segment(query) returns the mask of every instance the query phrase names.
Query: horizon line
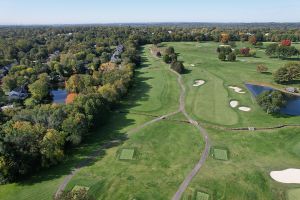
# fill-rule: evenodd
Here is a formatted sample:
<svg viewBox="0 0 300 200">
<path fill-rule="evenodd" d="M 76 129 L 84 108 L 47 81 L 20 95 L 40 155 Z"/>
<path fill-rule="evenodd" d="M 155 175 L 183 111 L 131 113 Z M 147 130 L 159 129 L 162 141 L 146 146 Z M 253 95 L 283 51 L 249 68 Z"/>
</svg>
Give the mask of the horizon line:
<svg viewBox="0 0 300 200">
<path fill-rule="evenodd" d="M 57 26 L 84 25 L 119 25 L 138 24 L 198 24 L 196 23 L 201 24 L 296 24 L 300 23 L 300 21 L 296 22 L 292 22 L 284 21 L 280 22 L 270 21 L 266 22 L 260 21 L 262 22 L 257 21 L 251 22 L 216 22 L 218 21 L 212 22 L 208 22 L 202 21 L 204 22 L 198 21 L 191 22 L 185 21 L 177 21 L 179 22 L 173 21 L 163 21 L 161 22 L 117 22 L 91 23 L 32 23 L 16 24 L 10 23 L 12 24 L 0 24 L 0 26 Z"/>
</svg>

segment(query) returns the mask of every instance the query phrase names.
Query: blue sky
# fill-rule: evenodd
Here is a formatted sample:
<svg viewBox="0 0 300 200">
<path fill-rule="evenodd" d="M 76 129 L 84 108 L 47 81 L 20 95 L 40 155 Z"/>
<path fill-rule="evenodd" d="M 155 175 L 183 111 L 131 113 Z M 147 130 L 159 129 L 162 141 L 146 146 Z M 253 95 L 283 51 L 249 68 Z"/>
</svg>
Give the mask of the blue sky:
<svg viewBox="0 0 300 200">
<path fill-rule="evenodd" d="M 246 1 L 238 0 L 161 0 L 73 0 L 0 0 L 0 24 L 15 24 L 19 25 L 26 24 L 62 24 L 85 23 L 113 23 L 136 22 L 300 22 L 300 0 L 250 0 Z"/>
</svg>

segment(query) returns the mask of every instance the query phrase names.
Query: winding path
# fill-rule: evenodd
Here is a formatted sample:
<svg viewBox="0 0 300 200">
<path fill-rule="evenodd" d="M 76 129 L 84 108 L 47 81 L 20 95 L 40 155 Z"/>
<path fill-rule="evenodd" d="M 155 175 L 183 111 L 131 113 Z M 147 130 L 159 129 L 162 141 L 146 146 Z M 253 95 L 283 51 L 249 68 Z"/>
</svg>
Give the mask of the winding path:
<svg viewBox="0 0 300 200">
<path fill-rule="evenodd" d="M 180 200 L 182 195 L 192 180 L 199 171 L 201 167 L 202 167 L 206 160 L 209 155 L 209 153 L 211 145 L 209 137 L 207 131 L 196 121 L 191 118 L 188 114 L 185 109 L 185 96 L 186 90 L 182 81 L 182 76 L 176 72 L 170 69 L 173 73 L 175 73 L 178 77 L 177 81 L 181 88 L 180 100 L 180 110 L 185 116 L 191 124 L 197 127 L 200 133 L 203 137 L 205 141 L 205 148 L 203 153 L 202 154 L 200 159 L 196 164 L 190 173 L 189 173 L 181 184 L 177 191 L 172 198 L 172 200 Z"/>
<path fill-rule="evenodd" d="M 181 75 L 169 68 L 172 73 L 176 74 L 178 83 L 180 86 L 179 108 L 177 111 L 160 116 L 153 119 L 127 132 L 127 134 L 131 134 L 137 132 L 145 127 L 155 123 L 182 112 L 187 119 L 189 123 L 197 127 L 199 131 L 202 135 L 205 140 L 205 150 L 201 155 L 200 159 L 189 173 L 181 184 L 177 191 L 173 196 L 172 200 L 179 200 L 186 189 L 194 177 L 198 172 L 206 160 L 209 155 L 209 152 L 211 145 L 207 131 L 203 127 L 199 125 L 199 123 L 191 118 L 188 114 L 185 109 L 185 95 L 186 91 L 183 83 Z M 69 182 L 80 170 L 82 168 L 86 166 L 93 160 L 97 158 L 101 154 L 102 150 L 106 148 L 104 144 L 102 146 L 91 154 L 88 158 L 83 161 L 76 167 L 71 171 L 69 175 L 67 175 L 63 181 L 59 186 L 55 194 L 56 199 L 62 193 Z"/>
</svg>

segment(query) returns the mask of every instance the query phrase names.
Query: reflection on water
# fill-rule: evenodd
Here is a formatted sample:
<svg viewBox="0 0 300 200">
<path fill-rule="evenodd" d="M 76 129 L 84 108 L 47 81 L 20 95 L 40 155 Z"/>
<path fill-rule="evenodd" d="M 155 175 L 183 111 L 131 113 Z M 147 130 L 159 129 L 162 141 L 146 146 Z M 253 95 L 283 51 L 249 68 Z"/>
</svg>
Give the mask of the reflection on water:
<svg viewBox="0 0 300 200">
<path fill-rule="evenodd" d="M 288 115 L 299 116 L 300 114 L 300 97 L 296 96 L 289 98 L 285 107 L 283 108 L 281 108 L 280 113 Z M 251 93 L 255 96 L 259 95 L 260 94 L 265 91 L 275 90 L 273 88 L 264 86 L 249 84 L 245 84 L 245 85 Z"/>
</svg>

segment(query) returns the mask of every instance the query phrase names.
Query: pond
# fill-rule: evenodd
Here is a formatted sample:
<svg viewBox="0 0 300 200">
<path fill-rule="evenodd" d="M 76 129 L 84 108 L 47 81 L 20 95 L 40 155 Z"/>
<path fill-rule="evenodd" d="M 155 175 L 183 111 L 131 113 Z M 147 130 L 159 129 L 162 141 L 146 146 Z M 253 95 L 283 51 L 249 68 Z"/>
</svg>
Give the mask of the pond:
<svg viewBox="0 0 300 200">
<path fill-rule="evenodd" d="M 282 114 L 296 116 L 300 116 L 300 97 L 298 96 L 293 96 L 295 97 L 290 97 L 287 101 L 287 103 L 285 107 L 283 108 L 281 108 L 280 113 Z M 256 96 L 260 94 L 265 91 L 275 90 L 273 88 L 264 86 L 249 84 L 245 84 L 245 85 L 251 93 L 255 96 Z"/>
<path fill-rule="evenodd" d="M 51 93 L 53 97 L 53 103 L 62 104 L 66 103 L 65 102 L 65 100 L 68 94 L 66 90 L 64 89 L 55 89 L 51 90 Z"/>
</svg>

